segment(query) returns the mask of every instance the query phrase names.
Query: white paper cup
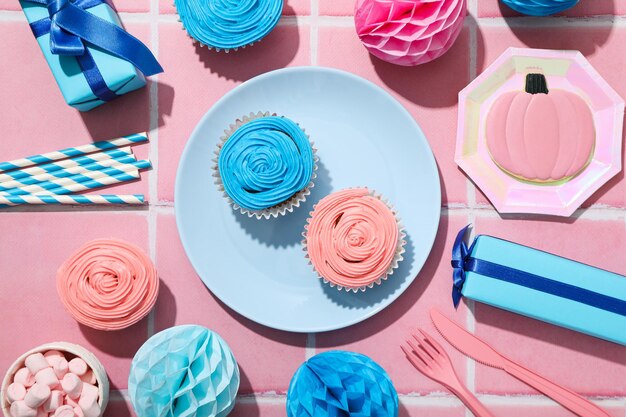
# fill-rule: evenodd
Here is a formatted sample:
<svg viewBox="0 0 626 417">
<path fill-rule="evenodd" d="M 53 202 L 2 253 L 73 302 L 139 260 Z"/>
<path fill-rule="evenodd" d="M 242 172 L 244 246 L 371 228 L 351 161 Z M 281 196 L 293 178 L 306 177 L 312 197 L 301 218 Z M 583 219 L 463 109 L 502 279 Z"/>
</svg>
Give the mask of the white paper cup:
<svg viewBox="0 0 626 417">
<path fill-rule="evenodd" d="M 36 353 L 44 353 L 51 350 L 57 350 L 66 354 L 69 359 L 73 357 L 79 357 L 84 360 L 93 372 L 96 378 L 99 393 L 100 417 L 103 415 L 109 400 L 109 381 L 102 363 L 90 351 L 79 345 L 66 342 L 55 342 L 44 344 L 30 350 L 23 354 L 13 362 L 7 371 L 2 382 L 0 393 L 2 404 L 2 411 L 5 417 L 11 417 L 9 409 L 10 405 L 6 397 L 6 392 L 13 379 L 15 373 L 24 366 L 25 359 L 30 355 Z"/>
</svg>

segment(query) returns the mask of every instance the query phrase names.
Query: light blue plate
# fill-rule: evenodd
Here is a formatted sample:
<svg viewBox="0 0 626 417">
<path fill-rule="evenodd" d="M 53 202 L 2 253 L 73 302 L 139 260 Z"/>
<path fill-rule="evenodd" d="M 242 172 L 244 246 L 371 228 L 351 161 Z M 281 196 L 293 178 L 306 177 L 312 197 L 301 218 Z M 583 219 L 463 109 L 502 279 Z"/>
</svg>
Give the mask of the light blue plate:
<svg viewBox="0 0 626 417">
<path fill-rule="evenodd" d="M 361 78 L 343 71 L 317 67 L 301 67 L 276 70 L 247 81 L 224 96 L 205 115 L 192 133 L 181 158 L 176 181 L 175 204 L 178 229 L 186 252 L 195 269 L 208 288 L 229 307 L 251 320 L 276 329 L 298 332 L 315 332 L 339 329 L 367 319 L 393 302 L 412 283 L 429 255 L 438 227 L 441 201 L 439 177 L 434 157 L 421 130 L 410 114 L 384 90 Z M 315 143 L 320 160 L 314 189 L 304 205 L 284 217 L 268 220 L 251 219 L 233 210 L 214 185 L 211 168 L 218 139 L 229 125 L 245 114 L 257 111 L 271 111 L 297 121 Z M 406 258 L 388 281 L 363 293 L 346 293 L 330 287 L 319 280 L 306 259 L 301 244 L 303 227 L 314 203 L 333 191 L 356 186 L 366 186 L 384 195 L 397 210 L 407 233 Z"/>
</svg>

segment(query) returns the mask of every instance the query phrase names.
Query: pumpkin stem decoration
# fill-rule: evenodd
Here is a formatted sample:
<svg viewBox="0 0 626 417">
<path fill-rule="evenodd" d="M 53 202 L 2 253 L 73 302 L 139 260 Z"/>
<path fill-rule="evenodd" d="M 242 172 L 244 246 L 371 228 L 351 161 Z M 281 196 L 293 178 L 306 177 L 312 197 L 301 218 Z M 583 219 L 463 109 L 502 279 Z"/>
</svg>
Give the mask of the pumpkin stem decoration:
<svg viewBox="0 0 626 417">
<path fill-rule="evenodd" d="M 548 94 L 549 92 L 547 85 L 546 77 L 542 74 L 535 73 L 531 73 L 526 75 L 526 82 L 525 91 L 530 94 Z"/>
<path fill-rule="evenodd" d="M 505 172 L 520 180 L 542 183 L 552 183 L 570 179 L 582 171 L 590 161 L 593 153 L 596 135 L 592 113 L 584 99 L 572 92 L 558 89 L 549 91 L 546 78 L 543 74 L 531 73 L 526 75 L 524 91 L 512 91 L 504 93 L 495 100 L 487 116 L 485 133 L 488 150 L 493 161 Z"/>
</svg>

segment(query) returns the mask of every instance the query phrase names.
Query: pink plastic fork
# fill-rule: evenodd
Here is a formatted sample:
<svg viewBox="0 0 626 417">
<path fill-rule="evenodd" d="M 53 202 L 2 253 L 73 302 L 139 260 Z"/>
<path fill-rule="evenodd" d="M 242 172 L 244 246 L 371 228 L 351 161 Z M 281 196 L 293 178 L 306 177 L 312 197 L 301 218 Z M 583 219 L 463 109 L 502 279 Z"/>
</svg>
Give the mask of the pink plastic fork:
<svg viewBox="0 0 626 417">
<path fill-rule="evenodd" d="M 401 345 L 401 347 L 408 359 L 413 365 L 418 370 L 426 376 L 435 381 L 440 383 L 457 396 L 470 410 L 476 417 L 493 417 L 493 414 L 489 412 L 471 392 L 461 383 L 456 374 L 450 359 L 445 350 L 427 333 L 420 329 L 421 335 L 417 333 L 412 333 L 412 338 L 406 341 L 409 346 Z"/>
</svg>

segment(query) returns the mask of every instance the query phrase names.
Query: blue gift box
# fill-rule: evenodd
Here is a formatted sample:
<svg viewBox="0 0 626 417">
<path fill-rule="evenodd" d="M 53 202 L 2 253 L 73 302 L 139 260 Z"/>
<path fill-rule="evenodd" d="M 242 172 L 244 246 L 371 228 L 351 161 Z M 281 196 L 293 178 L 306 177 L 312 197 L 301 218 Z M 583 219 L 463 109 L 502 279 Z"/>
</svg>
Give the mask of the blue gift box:
<svg viewBox="0 0 626 417">
<path fill-rule="evenodd" d="M 464 241 L 467 226 L 458 235 L 453 248 L 452 264 L 454 268 L 453 300 L 457 306 L 461 296 L 523 315 L 624 345 L 626 340 L 626 277 L 591 266 L 532 248 L 482 234 L 476 237 L 468 249 Z"/>
<path fill-rule="evenodd" d="M 65 100 L 69 105 L 81 111 L 87 111 L 119 96 L 142 87 L 146 84 L 144 76 L 162 72 L 162 69 L 147 47 L 123 30 L 119 17 L 111 5 L 105 0 L 20 0 L 20 4 Z"/>
</svg>

